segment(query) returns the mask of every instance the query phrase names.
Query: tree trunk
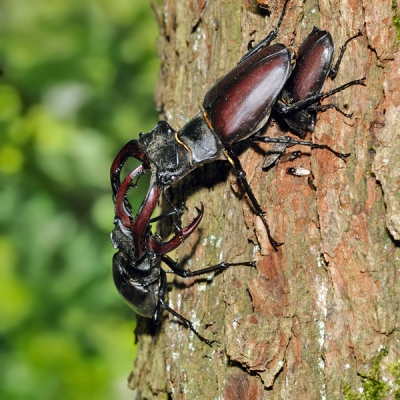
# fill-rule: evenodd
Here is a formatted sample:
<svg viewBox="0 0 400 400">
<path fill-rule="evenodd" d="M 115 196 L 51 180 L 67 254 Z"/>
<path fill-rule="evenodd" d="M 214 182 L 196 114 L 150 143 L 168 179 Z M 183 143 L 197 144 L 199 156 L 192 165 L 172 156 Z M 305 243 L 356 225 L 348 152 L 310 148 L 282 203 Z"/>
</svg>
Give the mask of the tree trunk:
<svg viewBox="0 0 400 400">
<path fill-rule="evenodd" d="M 292 0 L 289 4 L 277 41 L 297 48 L 314 26 L 330 31 L 334 39 L 336 57 L 340 46 L 360 29 L 364 35 L 350 42 L 335 82 L 327 81 L 325 90 L 365 76 L 367 87 L 355 86 L 333 96 L 332 101 L 354 115 L 350 120 L 334 110 L 319 113 L 313 140 L 352 155 L 344 162 L 327 151 L 302 148 L 309 155 L 263 172 L 261 167 L 267 147 L 246 142 L 235 147 L 255 195 L 262 207 L 274 238 L 285 243 L 276 253 L 271 247 L 262 222 L 256 215 L 228 163 L 219 161 L 200 168 L 173 187 L 168 196 L 176 204 L 185 199 L 184 223 L 196 215 L 195 207 L 204 202 L 205 214 L 198 230 L 171 256 L 193 270 L 216 264 L 223 260 L 230 262 L 257 260 L 257 268 L 233 267 L 212 277 L 177 279 L 168 295 L 169 306 L 194 323 L 201 334 L 216 342 L 209 348 L 166 311 L 155 333 L 151 333 L 149 320 L 137 318 L 138 355 L 130 381 L 131 387 L 137 387 L 143 399 L 341 399 L 347 385 L 356 391 L 382 348 L 389 350 L 381 364 L 383 376 L 387 372 L 384 367 L 399 358 L 399 316 L 400 288 L 397 276 L 400 266 L 400 201 L 399 192 L 400 170 L 400 64 L 394 19 L 396 8 L 390 1 Z M 177 130 L 200 109 L 205 92 L 240 60 L 251 40 L 259 41 L 276 26 L 284 1 L 269 1 L 270 16 L 264 17 L 250 0 L 188 1 L 163 0 L 155 9 L 160 28 L 159 52 L 162 62 L 157 99 L 163 117 Z M 307 179 L 286 175 L 286 168 L 298 165 L 312 171 L 316 190 L 307 184 Z M 276 124 L 267 128 L 266 135 L 282 135 L 282 128 Z M 169 227 L 161 226 L 156 229 L 165 237 Z"/>
</svg>

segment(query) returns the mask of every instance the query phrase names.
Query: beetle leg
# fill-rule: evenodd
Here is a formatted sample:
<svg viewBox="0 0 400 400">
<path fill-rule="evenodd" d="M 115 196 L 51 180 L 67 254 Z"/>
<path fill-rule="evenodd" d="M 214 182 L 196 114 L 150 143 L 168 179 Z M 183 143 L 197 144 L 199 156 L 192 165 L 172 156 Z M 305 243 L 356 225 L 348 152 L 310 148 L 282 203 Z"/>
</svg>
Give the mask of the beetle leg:
<svg viewBox="0 0 400 400">
<path fill-rule="evenodd" d="M 286 0 L 284 4 L 282 12 L 276 28 L 272 31 L 259 43 L 255 46 L 251 48 L 251 44 L 249 44 L 248 53 L 245 54 L 239 62 L 238 64 L 239 64 L 247 59 L 257 52 L 261 49 L 270 45 L 270 44 L 278 35 L 279 31 L 286 9 L 289 0 Z"/>
<path fill-rule="evenodd" d="M 219 264 L 198 270 L 194 271 L 188 270 L 190 269 L 185 269 L 181 267 L 180 263 L 173 260 L 168 256 L 164 255 L 161 260 L 170 267 L 172 271 L 165 271 L 167 272 L 171 272 L 179 276 L 184 278 L 197 276 L 213 272 L 217 272 L 222 271 L 230 267 L 235 266 L 247 266 L 256 267 L 256 261 L 244 262 L 234 263 L 220 262 Z"/>
<path fill-rule="evenodd" d="M 237 156 L 229 147 L 226 147 L 224 151 L 226 157 L 235 169 L 237 176 L 241 182 L 245 191 L 249 198 L 257 214 L 261 219 L 266 229 L 269 240 L 276 252 L 278 247 L 284 244 L 279 242 L 275 241 L 272 237 L 269 226 L 264 216 L 264 213 L 262 209 L 254 195 L 248 182 L 247 183 L 246 174 L 243 169 Z"/>
<path fill-rule="evenodd" d="M 285 114 L 301 109 L 305 109 L 309 106 L 321 100 L 339 92 L 342 91 L 351 86 L 356 85 L 366 86 L 363 81 L 367 78 L 363 78 L 357 80 L 351 81 L 330 91 L 316 94 L 305 99 L 289 105 L 287 105 L 281 101 L 277 101 L 275 105 L 279 113 Z"/>
<path fill-rule="evenodd" d="M 157 240 L 154 236 L 150 235 L 147 238 L 147 248 L 152 250 L 156 254 L 164 254 L 169 252 L 175 249 L 185 240 L 191 235 L 200 223 L 204 213 L 204 206 L 202 202 L 200 209 L 196 207 L 198 214 L 185 228 L 178 228 L 178 232 L 172 239 L 167 242 L 162 243 Z"/>
<path fill-rule="evenodd" d="M 178 219 L 183 213 L 183 208 L 179 208 L 173 207 L 174 209 L 171 211 L 150 219 L 149 222 L 149 223 L 153 223 L 163 219 L 164 218 L 176 215 L 178 215 Z"/>
<path fill-rule="evenodd" d="M 154 324 L 158 324 L 160 316 L 161 312 L 160 307 L 164 301 L 166 289 L 167 287 L 167 283 L 165 271 L 161 268 L 160 269 L 160 283 L 158 293 L 158 300 L 157 305 L 154 312 L 152 320 Z"/>
<path fill-rule="evenodd" d="M 189 329 L 202 341 L 208 345 L 211 346 L 212 341 L 205 338 L 194 328 L 192 323 L 181 315 L 168 306 L 165 301 L 166 283 L 167 285 L 166 275 L 165 271 L 161 269 L 160 274 L 160 278 L 159 301 L 159 305 L 169 312 L 178 319 Z M 153 321 L 157 322 L 159 315 L 159 306 L 154 314 Z"/>
<path fill-rule="evenodd" d="M 170 215 L 174 214 L 177 216 L 177 220 L 178 230 L 181 230 L 181 215 L 183 212 L 183 210 L 181 208 L 179 211 L 166 195 L 164 190 L 164 197 L 170 206 L 173 210 Z M 175 221 L 174 224 L 176 225 Z M 183 202 L 182 205 L 183 207 Z"/>
<path fill-rule="evenodd" d="M 328 104 L 327 104 L 315 106 L 310 106 L 306 109 L 309 110 L 311 112 L 313 112 L 324 111 L 328 109 L 333 108 L 344 116 L 348 118 L 351 118 L 353 114 L 353 113 L 350 114 L 346 113 L 342 110 L 335 104 L 330 104 L 332 103 Z"/>
<path fill-rule="evenodd" d="M 131 157 L 135 158 L 139 160 L 143 163 L 143 169 L 150 170 L 150 164 L 143 147 L 137 140 L 131 140 L 121 149 L 115 158 L 111 166 L 110 171 L 110 177 L 113 194 L 113 197 L 116 198 L 120 185 L 120 174 L 121 170 L 127 159 Z"/>
<path fill-rule="evenodd" d="M 317 148 L 320 149 L 325 149 L 331 152 L 336 156 L 344 160 L 351 155 L 348 153 L 341 153 L 336 151 L 329 146 L 322 144 L 318 144 L 311 142 L 298 140 L 289 136 L 282 136 L 277 138 L 273 138 L 266 136 L 253 135 L 250 139 L 255 142 L 272 143 L 278 143 L 285 144 L 287 148 L 296 145 L 303 145 L 311 147 L 313 149 Z"/>
<path fill-rule="evenodd" d="M 348 43 L 352 40 L 358 37 L 363 35 L 361 31 L 359 30 L 358 30 L 357 34 L 347 40 L 341 48 L 341 50 L 337 61 L 335 65 L 335 66 L 330 69 L 329 74 L 330 78 L 334 79 L 336 76 L 338 72 L 339 67 Z"/>
</svg>

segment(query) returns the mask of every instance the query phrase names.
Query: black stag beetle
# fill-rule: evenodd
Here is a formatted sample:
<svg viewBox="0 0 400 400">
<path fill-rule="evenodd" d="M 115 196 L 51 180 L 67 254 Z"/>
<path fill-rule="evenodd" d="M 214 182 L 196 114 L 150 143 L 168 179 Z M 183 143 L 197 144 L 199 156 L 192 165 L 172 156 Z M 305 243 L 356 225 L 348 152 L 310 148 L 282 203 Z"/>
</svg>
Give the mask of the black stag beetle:
<svg viewBox="0 0 400 400">
<path fill-rule="evenodd" d="M 248 266 L 255 266 L 255 262 L 231 263 L 222 262 L 216 265 L 193 272 L 187 269 L 183 269 L 178 262 L 174 261 L 165 254 L 175 249 L 194 232 L 203 217 L 204 207 L 202 203 L 200 209 L 196 208 L 198 214 L 184 229 L 177 225 L 178 231 L 168 242 L 162 242 L 160 238 L 152 235 L 150 226 L 151 216 L 163 191 L 163 187 L 151 181 L 149 190 L 135 218 L 131 216 L 130 205 L 126 197 L 134 179 L 140 176 L 145 170 L 140 166 L 129 173 L 120 186 L 115 199 L 115 228 L 111 234 L 111 240 L 114 246 L 118 251 L 113 258 L 113 274 L 114 282 L 121 296 L 136 313 L 145 317 L 152 318 L 155 323 L 159 320 L 161 309 L 167 310 L 178 319 L 204 342 L 210 345 L 211 341 L 206 339 L 193 327 L 192 323 L 169 307 L 165 300 L 165 295 L 167 283 L 166 272 L 161 267 L 162 261 L 170 268 L 172 272 L 182 277 L 191 277 L 224 270 L 231 266 L 243 265 Z"/>
<path fill-rule="evenodd" d="M 333 67 L 334 44 L 331 33 L 315 28 L 300 46 L 295 68 L 286 82 L 282 92 L 274 106 L 274 110 L 282 115 L 291 132 L 295 133 L 299 138 L 304 139 L 308 132 L 313 133 L 315 128 L 317 112 L 332 108 L 349 118 L 353 115 L 345 113 L 335 104 L 320 104 L 320 100 L 356 84 L 366 86 L 363 82 L 365 78 L 347 83 L 326 93 L 321 93 L 322 88 L 328 76 L 333 80 L 336 76 L 348 43 L 352 40 L 363 35 L 360 31 L 355 35 L 347 40 L 341 48 L 337 61 Z M 263 169 L 266 170 L 273 166 L 284 153 L 287 148 L 297 144 L 306 145 L 312 148 L 324 148 L 330 151 L 338 157 L 344 160 L 350 155 L 337 152 L 326 145 L 319 145 L 294 139 L 288 136 L 283 136 L 279 138 L 272 138 L 256 134 L 250 139 L 255 142 L 274 143 L 264 161 Z M 291 159 L 299 157 L 298 152 Z"/>
<path fill-rule="evenodd" d="M 295 65 L 295 56 L 293 51 L 282 44 L 276 44 L 269 46 L 272 40 L 276 38 L 283 18 L 288 0 L 286 0 L 277 28 L 268 35 L 263 41 L 249 51 L 232 70 L 223 77 L 206 93 L 203 103 L 203 110 L 198 113 L 179 131 L 174 130 L 167 122 L 161 121 L 149 132 L 140 136 L 138 140 L 132 140 L 120 150 L 111 167 L 111 181 L 115 197 L 120 184 L 120 172 L 127 158 L 133 157 L 141 161 L 144 170 L 150 171 L 158 184 L 166 188 L 203 164 L 219 160 L 227 160 L 232 164 L 255 211 L 265 226 L 270 242 L 275 250 L 282 244 L 273 239 L 262 209 L 252 191 L 238 157 L 231 148 L 232 144 L 255 135 L 255 141 L 265 141 L 257 134 L 265 124 L 291 73 Z M 286 108 L 282 112 L 304 109 L 326 97 L 349 86 L 363 84 L 359 79 L 327 93 L 318 93 Z M 324 148 L 343 158 L 347 156 L 336 152 L 327 146 L 291 139 L 284 139 L 284 145 L 304 144 L 316 148 Z M 321 79 L 314 75 L 311 80 Z"/>
</svg>

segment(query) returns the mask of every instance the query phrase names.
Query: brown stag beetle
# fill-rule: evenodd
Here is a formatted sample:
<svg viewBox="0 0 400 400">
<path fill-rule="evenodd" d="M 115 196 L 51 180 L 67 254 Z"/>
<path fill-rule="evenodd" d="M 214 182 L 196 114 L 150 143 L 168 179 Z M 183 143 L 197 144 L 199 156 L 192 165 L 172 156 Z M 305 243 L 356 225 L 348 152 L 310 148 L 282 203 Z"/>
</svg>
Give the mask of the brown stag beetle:
<svg viewBox="0 0 400 400">
<path fill-rule="evenodd" d="M 272 237 L 264 214 L 247 181 L 239 160 L 230 147 L 231 143 L 248 138 L 265 124 L 276 100 L 290 74 L 294 64 L 294 53 L 282 44 L 269 45 L 277 35 L 288 1 L 286 0 L 283 11 L 276 28 L 259 44 L 248 52 L 234 69 L 216 83 L 206 94 L 203 103 L 204 111 L 197 114 L 179 131 L 174 130 L 166 121 L 160 121 L 153 130 L 128 143 L 119 152 L 111 167 L 111 180 L 114 198 L 116 197 L 120 186 L 120 172 L 127 158 L 134 157 L 142 162 L 141 172 L 151 171 L 157 185 L 166 188 L 203 164 L 219 160 L 228 160 L 235 168 L 237 174 L 256 212 L 264 223 L 271 243 L 275 249 L 282 244 L 275 241 Z"/>
<path fill-rule="evenodd" d="M 276 38 L 283 18 L 288 0 L 286 0 L 276 29 L 245 55 L 235 67 L 222 78 L 206 93 L 203 103 L 203 110 L 197 114 L 180 130 L 176 131 L 165 121 L 159 122 L 151 132 L 141 135 L 138 140 L 132 140 L 120 150 L 111 167 L 111 179 L 114 196 L 117 194 L 120 183 L 120 171 L 128 157 L 133 157 L 141 161 L 143 171 L 150 171 L 155 178 L 156 184 L 166 188 L 203 164 L 219 160 L 228 160 L 234 168 L 239 179 L 256 213 L 261 219 L 265 227 L 271 244 L 275 250 L 282 244 L 273 239 L 263 211 L 252 191 L 238 157 L 230 147 L 234 143 L 254 136 L 252 141 L 283 141 L 286 147 L 296 144 L 303 144 L 316 148 L 326 148 L 338 155 L 344 156 L 332 150 L 328 146 L 299 141 L 291 138 L 266 140 L 257 134 L 266 123 L 272 110 L 295 66 L 295 56 L 292 50 L 281 44 L 270 45 L 271 41 Z M 303 100 L 298 108 L 307 108 L 312 104 L 336 92 L 320 93 Z M 362 83 L 358 81 L 348 82 L 346 87 Z"/>
<path fill-rule="evenodd" d="M 336 76 L 348 43 L 352 40 L 362 35 L 361 31 L 347 40 L 341 48 L 337 61 L 333 67 L 334 44 L 331 34 L 315 27 L 299 48 L 295 67 L 291 75 L 285 84 L 282 92 L 273 108 L 281 115 L 291 131 L 303 140 L 308 132 L 313 133 L 315 128 L 317 112 L 333 108 L 350 119 L 352 114 L 344 113 L 336 104 L 320 104 L 321 100 L 354 85 L 365 85 L 362 79 L 349 82 L 337 88 L 321 94 L 322 88 L 328 76 L 333 80 Z M 325 145 L 319 145 L 314 143 L 299 141 L 288 136 L 273 138 L 256 135 L 250 139 L 255 142 L 274 143 L 270 154 L 265 158 L 263 169 L 268 169 L 277 162 L 280 156 L 285 152 L 286 148 L 297 144 L 306 145 L 312 148 L 325 148 L 343 160 L 350 155 L 337 152 Z"/>
<path fill-rule="evenodd" d="M 255 262 L 231 263 L 222 262 L 216 265 L 193 272 L 188 269 L 183 269 L 178 262 L 174 261 L 165 254 L 175 249 L 187 238 L 193 233 L 203 217 L 204 207 L 201 203 L 201 209 L 196 208 L 198 214 L 184 229 L 177 225 L 178 231 L 168 242 L 163 242 L 151 233 L 150 218 L 158 202 L 163 190 L 162 186 L 151 183 L 150 188 L 135 218 L 130 214 L 130 206 L 126 199 L 127 193 L 132 186 L 132 180 L 140 176 L 143 172 L 142 165 L 129 173 L 120 186 L 115 199 L 115 227 L 111 234 L 111 240 L 114 246 L 118 251 L 113 258 L 113 274 L 114 282 L 121 296 L 136 313 L 145 317 L 152 318 L 154 322 L 158 321 L 161 309 L 165 309 L 177 318 L 189 329 L 204 342 L 210 346 L 211 342 L 198 333 L 191 322 L 169 307 L 165 300 L 165 295 L 167 283 L 166 272 L 160 266 L 163 261 L 171 270 L 171 272 L 183 277 L 191 277 L 224 270 L 231 266 L 243 265 L 248 266 L 255 266 Z"/>
</svg>

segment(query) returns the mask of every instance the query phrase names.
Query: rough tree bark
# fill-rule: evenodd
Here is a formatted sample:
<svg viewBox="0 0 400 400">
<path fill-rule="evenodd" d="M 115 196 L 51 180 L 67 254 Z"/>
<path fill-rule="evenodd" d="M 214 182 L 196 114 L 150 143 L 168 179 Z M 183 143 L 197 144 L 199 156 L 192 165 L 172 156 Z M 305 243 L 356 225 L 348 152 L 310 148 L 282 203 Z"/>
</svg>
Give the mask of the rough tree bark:
<svg viewBox="0 0 400 400">
<path fill-rule="evenodd" d="M 148 320 L 139 319 L 136 332 L 139 348 L 129 385 L 138 388 L 142 399 L 342 399 L 345 382 L 355 389 L 360 387 L 360 374 L 365 374 L 384 346 L 390 354 L 382 360 L 383 365 L 399 358 L 400 241 L 400 146 L 400 57 L 393 23 L 396 7 L 391 1 L 353 0 L 292 0 L 289 6 L 277 41 L 297 48 L 314 26 L 330 31 L 338 48 L 360 28 L 364 35 L 350 43 L 335 81 L 326 83 L 325 90 L 365 76 L 367 87 L 353 87 L 334 96 L 332 101 L 354 113 L 351 120 L 332 110 L 320 113 L 313 140 L 352 154 L 346 163 L 326 151 L 302 149 L 311 155 L 274 168 L 266 173 L 261 168 L 266 147 L 245 143 L 237 148 L 250 185 L 266 213 L 274 238 L 285 243 L 276 253 L 272 250 L 261 222 L 255 214 L 229 166 L 223 162 L 206 165 L 172 188 L 170 196 L 174 202 L 186 200 L 185 222 L 193 217 L 201 200 L 205 205 L 205 214 L 199 230 L 171 256 L 193 270 L 225 261 L 257 260 L 257 268 L 235 267 L 213 277 L 182 280 L 177 278 L 167 300 L 174 309 L 194 322 L 204 336 L 217 342 L 210 348 L 167 313 L 155 334 L 151 335 Z M 276 25 L 283 1 L 269 1 L 270 17 L 263 17 L 249 0 L 189 1 L 162 0 L 155 8 L 160 28 L 158 48 L 162 63 L 157 99 L 163 118 L 178 129 L 200 108 L 207 89 L 236 64 L 252 39 L 258 41 Z M 289 166 L 302 166 L 313 171 L 315 190 L 305 180 L 284 173 Z M 267 129 L 269 136 L 282 134 L 278 124 Z M 169 227 L 157 227 L 165 237 Z"/>
</svg>

